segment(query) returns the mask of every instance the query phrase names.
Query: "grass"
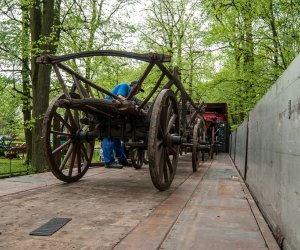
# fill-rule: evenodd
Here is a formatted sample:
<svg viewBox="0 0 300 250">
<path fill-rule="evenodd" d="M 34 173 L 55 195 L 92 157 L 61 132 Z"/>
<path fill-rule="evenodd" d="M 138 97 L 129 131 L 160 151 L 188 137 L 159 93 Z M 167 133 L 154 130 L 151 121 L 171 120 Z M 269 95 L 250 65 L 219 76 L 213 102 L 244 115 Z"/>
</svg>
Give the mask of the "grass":
<svg viewBox="0 0 300 250">
<path fill-rule="evenodd" d="M 25 157 L 24 159 L 20 158 L 9 159 L 2 157 L 0 159 L 0 177 L 8 177 L 18 175 L 31 174 L 36 172 L 33 168 L 25 163 Z"/>
<path fill-rule="evenodd" d="M 23 157 L 19 158 L 8 159 L 4 157 L 0 157 L 0 178 L 2 178 L 14 176 L 19 175 L 32 174 L 36 173 L 36 171 L 32 166 L 25 163 L 26 155 L 20 155 Z M 96 143 L 94 150 L 92 161 L 92 163 L 98 163 L 101 161 L 100 154 L 100 144 Z"/>
<path fill-rule="evenodd" d="M 100 162 L 101 161 L 100 154 L 100 145 L 97 145 L 96 143 L 94 150 L 92 159 L 92 163 Z"/>
</svg>

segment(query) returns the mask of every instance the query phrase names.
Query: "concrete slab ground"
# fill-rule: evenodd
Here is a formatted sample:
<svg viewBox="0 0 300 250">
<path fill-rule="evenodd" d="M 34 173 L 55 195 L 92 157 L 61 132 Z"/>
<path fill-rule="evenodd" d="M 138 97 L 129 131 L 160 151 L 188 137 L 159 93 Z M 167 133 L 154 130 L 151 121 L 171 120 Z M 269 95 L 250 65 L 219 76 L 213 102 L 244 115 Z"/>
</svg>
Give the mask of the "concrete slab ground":
<svg viewBox="0 0 300 250">
<path fill-rule="evenodd" d="M 0 249 L 153 249 L 279 249 L 274 239 L 245 186 L 227 154 L 218 155 L 214 161 L 207 160 L 196 173 L 192 173 L 191 155 L 187 154 L 180 158 L 175 178 L 170 189 L 164 192 L 157 191 L 151 181 L 148 165 L 139 170 L 131 168 L 126 168 L 119 170 L 100 168 L 91 168 L 82 180 L 71 184 L 65 184 L 56 179 L 51 173 L 33 175 L 0 180 Z M 33 236 L 28 234 L 51 219 L 56 217 L 73 218 L 70 222 L 51 236 Z"/>
</svg>

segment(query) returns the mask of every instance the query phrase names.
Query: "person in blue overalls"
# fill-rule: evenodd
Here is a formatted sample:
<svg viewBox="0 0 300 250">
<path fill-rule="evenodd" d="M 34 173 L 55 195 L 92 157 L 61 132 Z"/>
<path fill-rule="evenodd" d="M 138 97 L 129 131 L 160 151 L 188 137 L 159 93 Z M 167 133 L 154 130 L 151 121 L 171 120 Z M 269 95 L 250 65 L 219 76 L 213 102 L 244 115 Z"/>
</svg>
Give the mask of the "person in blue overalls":
<svg viewBox="0 0 300 250">
<path fill-rule="evenodd" d="M 118 168 L 120 169 L 124 167 L 122 166 L 127 166 L 129 165 L 123 148 L 121 144 L 121 140 L 116 138 L 112 139 L 107 138 L 103 138 L 102 143 L 103 154 L 105 166 L 107 168 Z M 126 99 L 126 98 L 129 94 L 132 88 L 133 87 L 139 82 L 137 81 L 132 81 L 130 85 L 129 84 L 124 82 L 119 84 L 113 88 L 111 92 L 119 97 L 124 100 Z M 118 164 L 115 160 L 113 150 L 115 153 L 115 155 L 118 159 L 119 163 Z M 105 100 L 110 100 L 113 98 L 110 96 L 106 96 Z M 143 89 L 140 89 L 136 92 L 140 91 L 144 92 Z"/>
</svg>

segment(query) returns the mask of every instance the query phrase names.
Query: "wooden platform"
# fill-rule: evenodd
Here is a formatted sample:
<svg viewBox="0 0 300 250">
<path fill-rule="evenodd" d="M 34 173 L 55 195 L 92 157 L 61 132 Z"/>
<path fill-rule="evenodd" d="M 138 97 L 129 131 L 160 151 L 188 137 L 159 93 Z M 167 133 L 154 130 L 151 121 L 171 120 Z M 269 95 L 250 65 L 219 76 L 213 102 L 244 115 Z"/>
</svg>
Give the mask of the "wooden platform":
<svg viewBox="0 0 300 250">
<path fill-rule="evenodd" d="M 152 184 L 147 166 L 139 170 L 131 168 L 125 168 L 120 170 L 106 169 L 102 167 L 90 169 L 84 179 L 76 183 L 70 184 L 65 184 L 57 180 L 49 173 L 0 180 L 0 249 L 156 249 L 275 249 L 279 249 L 270 231 L 247 189 L 227 154 L 221 154 L 213 161 L 207 160 L 196 173 L 192 173 L 191 154 L 181 156 L 175 178 L 170 190 L 163 192 L 156 190 Z M 55 217 L 62 217 L 73 218 L 70 222 L 52 236 L 30 236 L 30 232 Z"/>
</svg>

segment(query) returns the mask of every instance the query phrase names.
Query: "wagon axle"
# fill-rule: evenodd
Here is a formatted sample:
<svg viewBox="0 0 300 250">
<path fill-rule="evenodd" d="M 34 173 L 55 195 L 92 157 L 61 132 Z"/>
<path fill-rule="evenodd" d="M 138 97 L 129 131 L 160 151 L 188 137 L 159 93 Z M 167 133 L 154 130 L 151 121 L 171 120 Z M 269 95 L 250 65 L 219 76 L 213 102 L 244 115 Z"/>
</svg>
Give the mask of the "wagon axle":
<svg viewBox="0 0 300 250">
<path fill-rule="evenodd" d="M 167 139 L 167 140 L 170 144 L 171 145 L 181 145 L 188 142 L 188 141 L 187 137 L 185 137 L 177 135 L 169 135 Z"/>
</svg>

